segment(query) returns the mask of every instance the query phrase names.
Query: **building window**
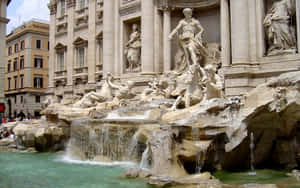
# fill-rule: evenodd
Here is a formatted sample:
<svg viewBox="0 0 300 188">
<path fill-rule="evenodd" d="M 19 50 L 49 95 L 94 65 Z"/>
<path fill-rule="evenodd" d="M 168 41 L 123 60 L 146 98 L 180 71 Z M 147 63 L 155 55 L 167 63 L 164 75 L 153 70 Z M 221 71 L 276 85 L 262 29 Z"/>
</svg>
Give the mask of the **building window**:
<svg viewBox="0 0 300 188">
<path fill-rule="evenodd" d="M 64 53 L 58 53 L 57 56 L 57 70 L 59 71 L 63 71 L 64 69 Z"/>
<path fill-rule="evenodd" d="M 12 49 L 11 45 L 8 49 L 8 54 L 9 56 L 12 55 Z"/>
<path fill-rule="evenodd" d="M 62 17 L 63 16 L 65 15 L 65 0 L 61 0 L 60 3 L 61 1 L 61 13 L 60 11 Z"/>
<path fill-rule="evenodd" d="M 36 103 L 40 103 L 40 96 L 35 96 L 35 101 Z"/>
<path fill-rule="evenodd" d="M 84 47 L 80 47 L 78 48 L 77 49 L 77 63 L 78 67 L 84 67 L 85 63 L 84 59 L 85 61 L 85 49 Z"/>
<path fill-rule="evenodd" d="M 8 88 L 10 91 L 11 87 L 11 78 L 8 78 Z"/>
<path fill-rule="evenodd" d="M 20 96 L 20 103 L 22 104 L 24 100 L 23 101 L 23 96 Z"/>
<path fill-rule="evenodd" d="M 49 51 L 50 49 L 50 44 L 48 40 L 48 47 L 47 45 L 48 49 Z"/>
<path fill-rule="evenodd" d="M 18 43 L 16 43 L 14 47 L 15 49 L 14 48 L 15 53 L 17 53 L 19 49 L 18 48 Z"/>
<path fill-rule="evenodd" d="M 79 0 L 79 9 L 81 9 L 85 8 L 85 0 Z"/>
<path fill-rule="evenodd" d="M 10 60 L 8 61 L 7 72 L 9 72 L 11 71 L 11 61 Z"/>
<path fill-rule="evenodd" d="M 21 47 L 20 45 L 21 50 L 24 50 L 25 48 L 25 41 L 23 39 L 21 42 Z"/>
<path fill-rule="evenodd" d="M 13 70 L 16 71 L 18 70 L 18 59 L 16 57 L 14 60 Z"/>
<path fill-rule="evenodd" d="M 41 49 L 41 40 L 36 40 L 36 47 L 37 49 Z"/>
<path fill-rule="evenodd" d="M 21 75 L 20 78 L 20 88 L 24 88 L 24 75 Z"/>
<path fill-rule="evenodd" d="M 20 59 L 20 69 L 24 69 L 24 56 L 21 56 Z"/>
<path fill-rule="evenodd" d="M 17 104 L 17 96 L 14 96 L 14 103 Z M 16 111 L 14 113 L 16 118 Z"/>
<path fill-rule="evenodd" d="M 34 68 L 43 68 L 43 59 L 40 57 L 35 57 L 34 60 Z"/>
<path fill-rule="evenodd" d="M 40 75 L 35 75 L 34 78 L 34 88 L 43 88 L 43 77 Z"/>
<path fill-rule="evenodd" d="M 14 76 L 14 88 L 17 89 L 17 76 Z"/>
</svg>

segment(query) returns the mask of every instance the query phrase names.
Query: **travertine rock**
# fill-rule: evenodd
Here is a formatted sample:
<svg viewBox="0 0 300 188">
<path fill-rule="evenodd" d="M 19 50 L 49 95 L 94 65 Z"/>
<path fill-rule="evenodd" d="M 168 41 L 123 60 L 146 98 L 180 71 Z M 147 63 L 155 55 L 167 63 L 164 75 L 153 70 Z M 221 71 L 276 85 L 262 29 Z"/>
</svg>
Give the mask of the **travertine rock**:
<svg viewBox="0 0 300 188">
<path fill-rule="evenodd" d="M 64 149 L 66 143 L 70 135 L 69 130 L 69 126 L 63 122 L 59 122 L 55 124 L 51 123 L 41 120 L 36 120 L 29 122 L 19 122 L 13 130 L 15 136 L 15 140 L 18 148 L 23 150 L 27 148 L 34 147 L 38 151 L 54 151 Z"/>
</svg>

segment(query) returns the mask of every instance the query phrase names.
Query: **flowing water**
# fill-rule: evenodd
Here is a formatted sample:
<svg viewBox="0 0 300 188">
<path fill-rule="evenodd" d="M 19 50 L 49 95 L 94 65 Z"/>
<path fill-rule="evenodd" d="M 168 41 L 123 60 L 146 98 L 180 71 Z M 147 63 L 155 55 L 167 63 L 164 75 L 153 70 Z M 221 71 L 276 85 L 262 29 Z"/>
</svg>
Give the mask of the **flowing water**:
<svg viewBox="0 0 300 188">
<path fill-rule="evenodd" d="M 151 186 L 147 185 L 145 181 L 141 180 L 129 179 L 121 178 L 120 176 L 131 163 L 108 163 L 86 162 L 71 160 L 65 160 L 61 154 L 51 154 L 47 153 L 41 154 L 15 153 L 0 153 L 0 188 L 151 188 Z"/>
</svg>

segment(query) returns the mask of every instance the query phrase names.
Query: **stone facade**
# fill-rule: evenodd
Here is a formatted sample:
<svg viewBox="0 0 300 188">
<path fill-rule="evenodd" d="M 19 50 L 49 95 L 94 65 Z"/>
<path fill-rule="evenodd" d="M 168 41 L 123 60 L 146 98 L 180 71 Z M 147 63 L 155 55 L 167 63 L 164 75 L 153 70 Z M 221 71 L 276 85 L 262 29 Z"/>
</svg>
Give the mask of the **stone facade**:
<svg viewBox="0 0 300 188">
<path fill-rule="evenodd" d="M 45 90 L 48 86 L 48 70 L 49 48 L 49 24 L 36 20 L 32 20 L 19 27 L 6 36 L 6 50 L 7 54 L 5 70 L 5 91 L 6 113 L 6 117 L 16 117 L 21 111 L 27 116 L 38 116 L 42 108 L 42 103 L 44 99 L 44 94 Z"/>
<path fill-rule="evenodd" d="M 12 0 L 0 0 L 0 49 L 5 49 L 5 43 L 6 29 L 6 25 L 9 21 L 6 17 L 6 11 L 7 7 L 11 1 Z M 5 55 L 6 55 L 4 50 L 0 50 L 0 103 L 4 103 L 4 77 L 5 59 Z"/>
<path fill-rule="evenodd" d="M 280 5 L 271 0 L 154 0 L 51 0 L 49 4 L 50 14 L 50 46 L 49 87 L 48 92 L 60 97 L 77 94 L 83 94 L 96 88 L 98 83 L 110 72 L 116 77 L 135 80 L 142 85 L 152 77 L 175 69 L 176 55 L 178 48 L 177 40 L 168 40 L 169 35 L 183 17 L 182 10 L 186 8 L 192 8 L 194 13 L 193 17 L 199 21 L 204 28 L 203 41 L 207 46 L 215 47 L 216 51 L 221 50 L 222 67 L 219 72 L 225 78 L 225 94 L 229 96 L 242 95 L 257 86 L 282 73 L 299 70 L 300 64 L 300 57 L 298 50 L 300 44 L 299 40 L 295 42 L 293 53 L 276 54 L 270 55 L 268 51 L 271 45 L 266 25 L 264 21 L 271 10 L 279 10 Z M 280 0 L 281 5 L 285 6 L 285 2 L 289 8 L 289 20 L 285 20 L 295 31 L 295 40 L 300 38 L 300 2 L 293 0 Z M 128 69 L 130 62 L 128 58 L 128 44 L 133 36 L 133 24 L 138 26 L 136 32 L 140 34 L 140 54 L 134 53 L 133 57 L 137 59 L 138 69 Z"/>
</svg>

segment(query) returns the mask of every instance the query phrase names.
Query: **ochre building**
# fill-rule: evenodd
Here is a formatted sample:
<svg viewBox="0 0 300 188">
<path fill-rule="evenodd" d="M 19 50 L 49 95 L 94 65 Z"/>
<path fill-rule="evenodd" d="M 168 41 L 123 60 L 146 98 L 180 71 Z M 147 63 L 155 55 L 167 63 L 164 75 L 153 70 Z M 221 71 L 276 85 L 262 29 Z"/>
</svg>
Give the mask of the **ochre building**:
<svg viewBox="0 0 300 188">
<path fill-rule="evenodd" d="M 45 22 L 37 20 L 32 20 L 12 31 L 6 38 L 6 52 L 7 54 L 5 70 L 5 90 L 6 112 L 6 117 L 15 117 L 22 112 L 25 116 L 32 117 L 38 117 L 43 106 L 42 103 L 45 90 L 48 86 L 48 75 L 49 43 L 49 25 Z"/>
</svg>

